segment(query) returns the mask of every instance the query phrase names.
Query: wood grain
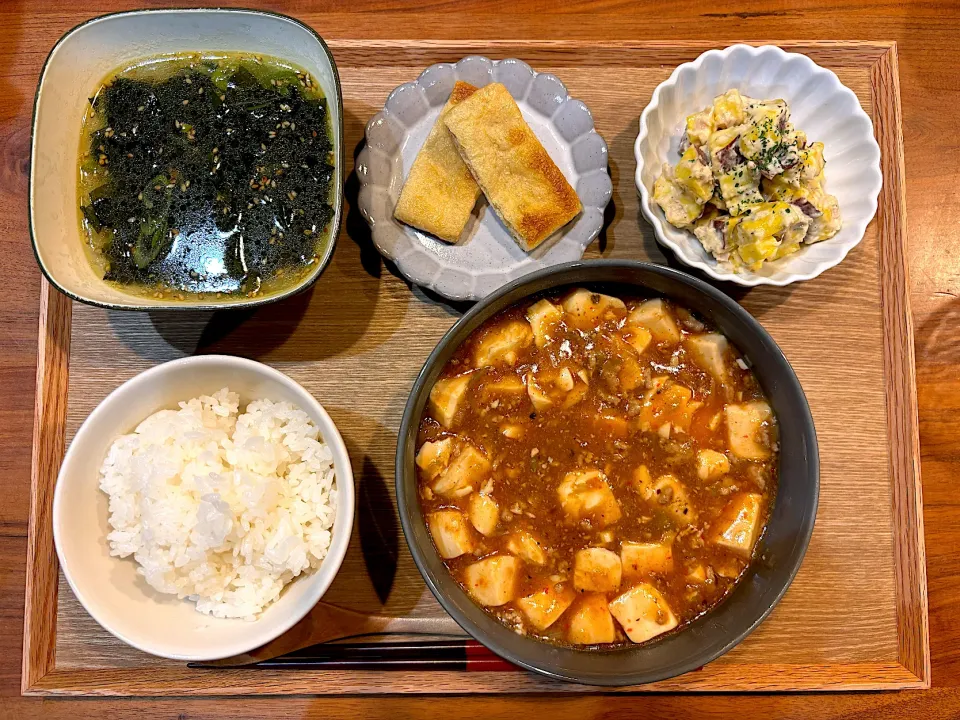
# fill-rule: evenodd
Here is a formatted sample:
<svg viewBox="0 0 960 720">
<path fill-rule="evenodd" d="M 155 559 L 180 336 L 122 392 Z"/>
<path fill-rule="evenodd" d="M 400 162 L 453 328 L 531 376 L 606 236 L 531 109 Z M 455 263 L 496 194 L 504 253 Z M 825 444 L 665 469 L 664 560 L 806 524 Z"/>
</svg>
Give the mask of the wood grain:
<svg viewBox="0 0 960 720">
<path fill-rule="evenodd" d="M 791 288 L 727 289 L 763 321 L 792 361 L 810 399 L 821 447 L 821 506 L 808 557 L 790 592 L 768 621 L 740 647 L 702 670 L 643 690 L 871 689 L 924 686 L 930 681 L 925 619 L 910 616 L 925 610 L 924 584 L 905 586 L 898 576 L 922 577 L 922 540 L 916 534 L 916 510 L 894 514 L 894 497 L 915 497 L 918 474 L 894 467 L 890 439 L 916 436 L 911 356 L 884 358 L 884 344 L 910 345 L 910 324 L 883 311 L 903 312 L 907 302 L 904 280 L 880 283 L 881 259 L 902 274 L 902 231 L 899 133 L 887 127 L 888 208 L 884 207 L 862 243 L 841 266 L 814 282 Z M 366 612 L 432 617 L 444 615 L 415 570 L 396 522 L 392 469 L 397 426 L 409 388 L 427 353 L 456 318 L 456 309 L 410 286 L 383 264 L 355 207 L 356 177 L 347 182 L 348 216 L 330 267 L 311 293 L 240 317 L 235 313 L 114 313 L 79 305 L 74 308 L 67 428 L 70 436 L 95 405 L 120 382 L 157 363 L 196 352 L 227 352 L 264 359 L 293 376 L 322 401 L 346 438 L 357 473 L 360 512 L 350 551 L 326 601 Z M 364 125 L 392 88 L 432 62 L 454 60 L 471 53 L 523 57 L 539 69 L 554 72 L 591 108 L 599 131 L 608 139 L 615 194 L 607 228 L 589 255 L 673 262 L 662 254 L 641 218 L 632 173 L 636 118 L 656 85 L 670 73 L 673 63 L 693 59 L 707 43 L 489 43 L 333 41 L 344 90 L 346 146 L 359 149 Z M 337 692 L 414 692 L 426 689 L 417 674 L 325 673 L 202 673 L 146 656 L 113 639 L 93 622 L 61 581 L 54 669 L 30 687 L 30 693 L 179 694 Z M 802 50 L 836 70 L 873 114 L 878 102 L 897 105 L 896 72 L 876 75 L 877 63 L 893 63 L 893 47 L 878 43 L 804 44 Z M 518 673 L 431 676 L 431 692 L 576 691 L 585 689 Z M 898 120 L 897 107 L 886 108 L 877 125 Z M 898 383 L 899 403 L 888 404 L 888 382 Z M 894 538 L 913 537 L 899 557 Z M 914 459 L 909 442 L 898 460 Z M 847 520 L 855 512 L 861 520 L 855 528 Z M 603 81 L 615 71 L 621 83 Z M 911 567 L 897 570 L 897 559 Z M 901 604 L 900 594 L 915 592 Z"/>
<path fill-rule="evenodd" d="M 911 305 L 916 333 L 917 378 L 924 492 L 923 499 L 929 587 L 933 690 L 917 692 L 760 695 L 649 695 L 643 698 L 591 695 L 558 697 L 476 696 L 458 699 L 456 709 L 465 716 L 500 719 L 545 712 L 556 718 L 635 717 L 641 702 L 643 717 L 657 719 L 743 717 L 866 720 L 893 717 L 950 718 L 960 716 L 960 555 L 960 498 L 955 489 L 960 463 L 960 281 L 960 229 L 951 210 L 960 203 L 960 140 L 950 108 L 960 103 L 960 5 L 926 0 L 872 0 L 840 4 L 827 0 L 798 0 L 786 5 L 760 0 L 694 0 L 666 5 L 638 0 L 462 0 L 413 3 L 408 0 L 236 0 L 236 4 L 261 6 L 292 14 L 314 25 L 327 38 L 418 38 L 640 40 L 689 39 L 720 44 L 744 39 L 805 40 L 852 37 L 898 41 L 903 109 Z M 37 327 L 40 273 L 30 259 L 26 206 L 31 100 L 42 62 L 58 37 L 73 25 L 97 14 L 145 5 L 134 0 L 54 0 L 28 5 L 22 0 L 5 0 L 0 6 L 4 42 L 0 46 L 0 203 L 0 267 L 5 281 L 0 320 L 0 389 L 5 401 L 0 414 L 0 488 L 0 717 L 77 719 L 111 717 L 170 718 L 363 717 L 420 718 L 437 712 L 436 700 L 412 696 L 369 699 L 337 697 L 98 700 L 71 702 L 12 697 L 20 693 L 20 654 L 34 400 L 31 390 L 37 370 Z M 147 6 L 184 5 L 183 0 L 151 0 Z"/>
<path fill-rule="evenodd" d="M 896 541 L 897 610 L 900 662 L 918 677 L 930 678 L 929 645 L 925 642 L 918 644 L 917 639 L 929 636 L 924 544 L 917 400 L 914 366 L 915 360 L 912 319 L 908 293 L 885 293 L 881 287 L 884 322 L 884 371 L 887 389 L 887 418 L 890 442 L 897 535 Z M 879 201 L 884 211 L 878 214 L 881 234 L 888 238 L 880 244 L 879 275 L 884 286 L 909 288 L 908 268 L 904 260 L 907 248 L 905 229 L 906 201 L 903 186 L 904 164 L 898 66 L 896 48 L 892 48 L 872 67 L 872 79 L 877 112 L 876 133 L 888 170 L 884 175 L 884 184 Z"/>
<path fill-rule="evenodd" d="M 54 483 L 49 482 L 59 470 L 63 456 L 68 385 L 72 302 L 43 281 L 41 291 L 35 414 L 32 463 L 33 473 L 30 519 L 27 546 L 24 622 L 24 646 L 22 672 L 22 688 L 24 692 L 53 669 L 56 637 L 56 602 L 58 595 L 58 563 L 53 543 L 52 512 Z"/>
</svg>

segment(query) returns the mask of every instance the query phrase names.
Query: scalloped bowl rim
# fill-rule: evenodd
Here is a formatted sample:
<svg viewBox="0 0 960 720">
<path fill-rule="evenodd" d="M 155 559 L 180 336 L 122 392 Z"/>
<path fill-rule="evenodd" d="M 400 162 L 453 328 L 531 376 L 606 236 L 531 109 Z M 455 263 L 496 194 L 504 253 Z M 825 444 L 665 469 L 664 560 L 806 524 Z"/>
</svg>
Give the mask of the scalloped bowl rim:
<svg viewBox="0 0 960 720">
<path fill-rule="evenodd" d="M 577 173 L 578 179 L 593 175 L 605 175 L 610 187 L 603 204 L 583 204 L 583 210 L 596 209 L 600 219 L 578 243 L 580 250 L 578 257 L 562 257 L 546 265 L 529 253 L 517 264 L 500 271 L 492 267 L 480 272 L 450 263 L 447 259 L 434 255 L 433 260 L 436 266 L 432 277 L 424 277 L 424 272 L 412 272 L 402 266 L 404 256 L 420 251 L 412 250 L 407 253 L 397 253 L 384 242 L 380 230 L 376 227 L 378 219 L 372 211 L 361 192 L 358 198 L 358 209 L 370 228 L 373 244 L 384 257 L 396 264 L 401 274 L 411 282 L 434 291 L 451 300 L 458 301 L 479 301 L 505 284 L 525 275 L 547 267 L 581 258 L 589 245 L 598 237 L 604 226 L 604 213 L 613 197 L 613 184 L 608 165 L 604 168 L 596 168 Z M 357 167 L 364 165 L 372 150 L 369 143 L 370 128 L 385 117 L 391 118 L 408 133 L 410 129 L 394 118 L 396 114 L 389 109 L 390 102 L 397 94 L 418 87 L 422 88 L 424 80 L 439 67 L 457 68 L 466 61 L 482 61 L 494 67 L 506 63 L 520 64 L 531 73 L 531 85 L 538 76 L 551 77 L 562 89 L 566 96 L 551 116 L 543 116 L 552 125 L 560 107 L 569 102 L 577 102 L 591 119 L 591 127 L 570 140 L 561 140 L 571 146 L 587 136 L 596 136 L 604 156 L 609 157 L 609 146 L 597 129 L 588 105 L 580 98 L 573 96 L 564 82 L 554 73 L 537 71 L 525 60 L 515 57 L 493 58 L 475 52 L 456 61 L 434 63 L 423 69 L 416 78 L 399 85 L 388 94 L 381 109 L 367 121 L 364 131 L 364 145 L 357 159 Z M 458 291 L 438 288 L 440 277 L 446 272 L 473 275 L 474 286 Z M 485 294 L 477 287 L 482 276 L 503 276 L 503 280 Z M 388 187 L 372 181 L 363 173 L 360 178 L 362 188 L 368 186 L 383 188 Z M 565 233 L 577 226 L 577 218 L 557 232 Z M 410 231 L 404 226 L 403 233 L 408 235 Z M 383 156 L 385 151 L 374 149 Z M 545 245 L 554 243 L 552 238 Z M 424 249 L 424 253 L 431 254 L 429 250 Z"/>
<path fill-rule="evenodd" d="M 808 272 L 793 272 L 780 279 L 749 273 L 738 274 L 720 270 L 716 264 L 691 256 L 681 244 L 669 237 L 663 226 L 664 221 L 653 208 L 650 193 L 641 178 L 645 162 L 642 147 L 649 144 L 648 117 L 660 106 L 661 93 L 677 84 L 681 73 L 691 69 L 697 74 L 706 61 L 718 57 L 724 59 L 736 52 L 745 52 L 753 58 L 766 53 L 777 55 L 784 62 L 796 59 L 810 67 L 814 73 L 830 76 L 841 93 L 851 96 L 855 101 L 855 113 L 861 114 L 872 128 L 873 122 L 863 109 L 856 94 L 840 81 L 836 73 L 818 64 L 806 55 L 787 51 L 775 45 L 756 46 L 740 43 L 720 49 L 711 49 L 698 56 L 695 60 L 678 65 L 667 79 L 656 87 L 639 120 L 639 132 L 633 147 L 636 164 L 635 183 L 641 198 L 641 211 L 654 230 L 658 241 L 672 250 L 682 263 L 700 270 L 715 280 L 732 282 L 741 286 L 752 287 L 761 285 L 784 286 L 801 281 L 809 280 L 840 264 L 854 248 L 862 242 L 867 227 L 877 212 L 879 195 L 882 188 L 882 172 L 880 166 L 880 148 L 872 132 L 864 140 L 875 151 L 876 164 L 871 166 L 876 172 L 870 173 L 871 183 L 864 194 L 870 208 L 862 221 L 850 226 L 845 218 L 844 228 L 853 227 L 856 239 L 845 246 L 837 246 L 838 252 L 834 257 L 824 260 Z"/>
</svg>

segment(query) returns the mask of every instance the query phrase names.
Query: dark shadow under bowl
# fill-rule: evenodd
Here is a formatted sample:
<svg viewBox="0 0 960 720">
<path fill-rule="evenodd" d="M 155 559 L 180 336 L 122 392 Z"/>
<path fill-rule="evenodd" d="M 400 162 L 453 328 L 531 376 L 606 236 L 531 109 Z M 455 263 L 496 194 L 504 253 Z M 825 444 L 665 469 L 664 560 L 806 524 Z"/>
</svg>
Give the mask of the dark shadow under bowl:
<svg viewBox="0 0 960 720">
<path fill-rule="evenodd" d="M 478 303 L 455 324 L 429 356 L 412 389 L 400 427 L 396 460 L 396 490 L 402 527 L 414 559 L 426 583 L 446 611 L 477 640 L 510 662 L 551 677 L 585 684 L 614 686 L 650 683 L 700 668 L 737 645 L 764 620 L 786 591 L 798 571 L 813 530 L 819 493 L 819 459 L 814 425 L 806 398 L 794 371 L 772 338 L 746 310 L 711 285 L 669 268 L 640 262 L 599 260 L 570 263 L 535 272 L 509 284 Z M 666 297 L 698 313 L 735 344 L 754 371 L 778 418 L 780 437 L 779 485 L 773 512 L 752 564 L 730 595 L 717 608 L 678 631 L 639 646 L 604 650 L 584 650 L 552 645 L 512 632 L 475 604 L 449 573 L 432 544 L 419 501 L 414 460 L 417 429 L 432 386 L 457 347 L 482 323 L 501 310 L 532 295 L 566 286 L 582 286 L 615 294 Z"/>
</svg>

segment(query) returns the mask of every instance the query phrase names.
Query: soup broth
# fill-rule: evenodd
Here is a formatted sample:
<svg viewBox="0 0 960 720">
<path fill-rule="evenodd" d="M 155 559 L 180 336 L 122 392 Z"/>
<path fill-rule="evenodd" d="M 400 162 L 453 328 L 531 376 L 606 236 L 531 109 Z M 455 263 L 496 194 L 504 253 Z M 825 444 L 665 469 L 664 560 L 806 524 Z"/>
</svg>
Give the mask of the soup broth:
<svg viewBox="0 0 960 720">
<path fill-rule="evenodd" d="M 99 275 L 135 293 L 171 298 L 235 295 L 254 297 L 283 292 L 310 273 L 327 246 L 333 211 L 334 162 L 327 105 L 316 81 L 306 72 L 274 58 L 238 54 L 219 55 L 180 55 L 153 59 L 109 74 L 90 101 L 83 127 L 78 187 L 80 219 L 87 241 L 88 257 Z"/>
</svg>

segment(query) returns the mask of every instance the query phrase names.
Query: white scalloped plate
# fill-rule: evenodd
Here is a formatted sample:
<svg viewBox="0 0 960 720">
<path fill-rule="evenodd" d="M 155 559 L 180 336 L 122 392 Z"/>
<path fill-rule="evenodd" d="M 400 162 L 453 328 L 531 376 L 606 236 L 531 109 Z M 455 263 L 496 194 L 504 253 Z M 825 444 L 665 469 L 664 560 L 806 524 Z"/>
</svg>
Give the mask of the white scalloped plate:
<svg viewBox="0 0 960 720">
<path fill-rule="evenodd" d="M 681 261 L 706 273 L 709 277 L 745 286 L 768 285 L 782 286 L 815 277 L 840 263 L 862 239 L 866 228 L 874 216 L 882 183 L 879 146 L 874 138 L 872 122 L 861 107 L 855 94 L 841 83 L 835 74 L 803 55 L 786 52 L 775 46 L 735 45 L 724 49 L 707 51 L 692 62 L 679 65 L 668 80 L 658 86 L 640 118 L 640 130 L 635 146 L 636 184 L 641 196 L 641 208 L 660 242 L 674 251 Z M 664 162 L 677 163 L 677 152 L 686 116 L 711 104 L 715 96 L 733 87 L 754 98 L 784 98 L 790 106 L 792 122 L 812 140 L 825 143 L 826 191 L 837 196 L 844 225 L 837 236 L 807 247 L 792 255 L 764 266 L 760 271 L 735 273 L 722 270 L 692 234 L 670 226 L 652 199 L 652 186 Z"/>
<path fill-rule="evenodd" d="M 384 109 L 373 116 L 366 126 L 366 142 L 355 164 L 361 185 L 358 200 L 359 209 L 371 227 L 374 244 L 409 280 L 453 300 L 477 300 L 522 275 L 544 267 L 579 259 L 602 228 L 604 210 L 612 195 L 606 144 L 595 130 L 591 113 L 581 101 L 570 97 L 563 83 L 552 74 L 534 72 L 526 63 L 515 59 L 495 61 L 479 56 L 468 56 L 455 64 L 432 64 L 415 81 L 399 86 L 388 96 Z M 521 108 L 523 116 L 580 197 L 583 213 L 530 254 L 520 249 L 482 196 L 458 244 L 450 245 L 395 220 L 393 214 L 404 179 L 457 79 L 481 87 L 495 81 L 505 84 Z"/>
</svg>

